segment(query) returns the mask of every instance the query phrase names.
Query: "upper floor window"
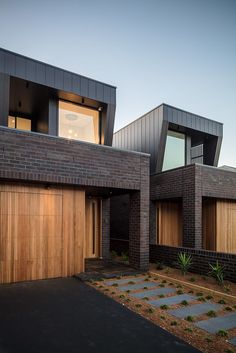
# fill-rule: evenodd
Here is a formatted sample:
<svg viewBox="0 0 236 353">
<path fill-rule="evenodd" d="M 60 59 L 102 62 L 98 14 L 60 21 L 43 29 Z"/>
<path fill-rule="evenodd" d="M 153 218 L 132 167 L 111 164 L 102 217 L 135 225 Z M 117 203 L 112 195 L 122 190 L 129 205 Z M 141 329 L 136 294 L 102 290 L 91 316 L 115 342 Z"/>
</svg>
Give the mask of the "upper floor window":
<svg viewBox="0 0 236 353">
<path fill-rule="evenodd" d="M 31 131 L 31 120 L 29 119 L 22 118 L 20 117 L 8 116 L 8 127 L 11 128 L 15 128 L 20 130 Z"/>
<path fill-rule="evenodd" d="M 169 130 L 167 136 L 167 137 L 164 156 L 163 167 L 162 169 L 163 171 L 180 167 L 185 165 L 185 134 Z"/>
<path fill-rule="evenodd" d="M 59 136 L 71 139 L 79 140 L 89 142 L 95 143 L 99 144 L 99 112 L 95 110 L 83 107 L 76 104 L 71 103 L 63 101 L 59 101 Z"/>
</svg>

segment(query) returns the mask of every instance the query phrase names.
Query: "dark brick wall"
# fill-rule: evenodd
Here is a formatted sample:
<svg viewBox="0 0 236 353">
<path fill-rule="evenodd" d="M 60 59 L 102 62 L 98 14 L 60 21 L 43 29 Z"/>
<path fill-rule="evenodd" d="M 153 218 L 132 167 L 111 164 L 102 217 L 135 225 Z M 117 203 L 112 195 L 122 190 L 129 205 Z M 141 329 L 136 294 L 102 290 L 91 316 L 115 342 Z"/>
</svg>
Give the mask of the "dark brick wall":
<svg viewBox="0 0 236 353">
<path fill-rule="evenodd" d="M 133 190 L 134 189 L 139 190 L 141 187 L 140 177 L 142 160 L 145 160 L 149 164 L 149 156 L 141 154 L 118 150 L 110 147 L 92 144 L 34 133 L 29 133 L 6 128 L 0 127 L 0 178 L 22 180 L 59 183 L 67 184 L 127 189 Z"/>
<path fill-rule="evenodd" d="M 219 253 L 203 250 L 194 249 L 188 248 L 178 248 L 174 247 L 150 244 L 150 262 L 155 263 L 156 261 L 161 262 L 167 265 L 177 267 L 176 261 L 178 252 L 185 252 L 192 255 L 193 260 L 193 264 L 190 270 L 192 272 L 207 275 L 210 269 L 208 263 L 215 264 L 217 259 L 221 265 L 225 265 L 225 278 L 230 280 L 236 283 L 236 254 Z"/>
</svg>

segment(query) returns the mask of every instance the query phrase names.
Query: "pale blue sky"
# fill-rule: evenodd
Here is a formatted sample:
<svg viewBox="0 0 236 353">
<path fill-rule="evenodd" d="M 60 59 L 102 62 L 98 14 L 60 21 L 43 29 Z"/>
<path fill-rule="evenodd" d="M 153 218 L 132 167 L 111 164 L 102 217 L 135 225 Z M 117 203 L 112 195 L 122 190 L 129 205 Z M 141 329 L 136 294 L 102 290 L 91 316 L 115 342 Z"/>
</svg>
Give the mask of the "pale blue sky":
<svg viewBox="0 0 236 353">
<path fill-rule="evenodd" d="M 220 164 L 236 165 L 236 140 L 235 136 L 236 124 L 236 0 L 76 0 L 29 0 L 0 0 L 0 46 L 22 54 L 117 86 L 117 97 L 116 130 L 163 102 L 170 104 L 224 123 L 224 140 L 221 155 Z"/>
</svg>

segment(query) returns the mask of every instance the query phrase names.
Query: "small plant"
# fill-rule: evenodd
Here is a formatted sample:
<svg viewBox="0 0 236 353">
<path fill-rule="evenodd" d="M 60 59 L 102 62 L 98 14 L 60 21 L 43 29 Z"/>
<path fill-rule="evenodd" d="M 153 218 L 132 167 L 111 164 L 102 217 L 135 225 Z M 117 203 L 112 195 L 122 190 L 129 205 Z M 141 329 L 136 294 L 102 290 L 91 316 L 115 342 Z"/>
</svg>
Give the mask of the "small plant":
<svg viewBox="0 0 236 353">
<path fill-rule="evenodd" d="M 146 286 L 144 286 L 143 289 L 146 290 L 149 288 Z"/>
<path fill-rule="evenodd" d="M 159 307 L 163 310 L 168 310 L 169 308 L 169 306 L 165 304 L 163 305 L 162 305 Z"/>
<path fill-rule="evenodd" d="M 183 290 L 179 289 L 181 290 L 178 290 L 176 293 L 179 295 L 183 294 Z"/>
<path fill-rule="evenodd" d="M 164 294 L 161 294 L 157 297 L 162 298 L 166 297 L 165 296 Z"/>
<path fill-rule="evenodd" d="M 149 313 L 154 313 L 154 309 L 150 308 L 149 307 L 146 311 Z"/>
<path fill-rule="evenodd" d="M 222 337 L 228 337 L 228 335 L 227 331 L 223 330 L 219 330 L 217 333 L 217 336 Z"/>
<path fill-rule="evenodd" d="M 103 288 L 103 285 L 99 285 L 99 288 Z"/>
<path fill-rule="evenodd" d="M 188 301 L 184 300 L 181 302 L 182 305 L 187 306 L 189 305 Z"/>
<path fill-rule="evenodd" d="M 135 284 L 135 282 L 133 281 L 129 281 L 128 284 L 131 285 Z"/>
<path fill-rule="evenodd" d="M 123 294 L 119 296 L 120 299 L 124 299 L 125 298 L 125 294 L 124 296 Z"/>
<path fill-rule="evenodd" d="M 217 315 L 215 311 L 213 310 L 211 310 L 207 312 L 207 316 L 212 317 L 216 317 Z"/>
<path fill-rule="evenodd" d="M 114 295 L 115 293 L 116 292 L 112 291 L 111 294 Z"/>
<path fill-rule="evenodd" d="M 149 301 L 149 298 L 148 297 L 144 297 L 143 300 Z"/>
<path fill-rule="evenodd" d="M 149 280 L 149 278 L 145 278 L 145 280 L 143 281 L 148 282 Z"/>
<path fill-rule="evenodd" d="M 162 283 L 158 286 L 162 287 L 165 287 L 165 284 Z"/>
<path fill-rule="evenodd" d="M 201 292 L 197 292 L 196 295 L 197 296 L 201 297 L 202 295 L 203 297 L 203 293 Z"/>
<path fill-rule="evenodd" d="M 130 290 L 126 290 L 126 293 L 130 293 Z"/>
<path fill-rule="evenodd" d="M 128 252 L 123 252 L 121 253 L 122 261 L 126 262 L 129 261 L 129 257 Z"/>
<path fill-rule="evenodd" d="M 166 280 L 162 280 L 162 283 L 167 283 L 167 281 Z"/>
<path fill-rule="evenodd" d="M 193 294 L 194 293 L 193 290 L 189 290 L 188 292 L 189 294 Z"/>
<path fill-rule="evenodd" d="M 154 280 L 158 280 L 160 279 L 156 276 L 155 278 L 154 276 Z"/>
<path fill-rule="evenodd" d="M 156 264 L 156 269 L 159 270 L 163 270 L 164 268 L 164 266 L 162 262 L 157 261 Z"/>
<path fill-rule="evenodd" d="M 169 282 L 169 285 L 172 286 L 174 284 L 171 282 Z"/>
<path fill-rule="evenodd" d="M 162 315 L 159 317 L 163 320 L 167 319 L 166 318 L 166 317 Z"/>
<path fill-rule="evenodd" d="M 107 288 L 105 288 L 104 291 L 108 292 L 111 291 Z"/>
<path fill-rule="evenodd" d="M 178 288 L 182 288 L 182 285 L 179 284 L 175 287 Z"/>
<path fill-rule="evenodd" d="M 190 328 L 185 328 L 184 331 L 191 333 L 194 331 Z"/>
<path fill-rule="evenodd" d="M 215 265 L 213 265 L 209 263 L 210 270 L 209 273 L 210 276 L 216 279 L 217 282 L 221 285 L 225 284 L 224 283 L 224 276 L 225 266 L 219 264 L 218 259 Z"/>
<path fill-rule="evenodd" d="M 171 323 L 171 326 L 177 326 L 177 321 L 171 321 L 170 325 Z"/>
<path fill-rule="evenodd" d="M 112 259 L 116 258 L 117 256 L 117 252 L 113 250 L 110 252 L 110 254 Z"/>
<path fill-rule="evenodd" d="M 191 282 L 195 282 L 195 278 L 194 277 L 190 277 L 189 280 Z"/>
<path fill-rule="evenodd" d="M 209 295 L 208 294 L 205 298 L 208 300 L 214 299 L 213 298 L 213 296 Z"/>
<path fill-rule="evenodd" d="M 124 301 L 129 302 L 132 301 L 128 298 L 125 298 L 127 299 Z"/>
<path fill-rule="evenodd" d="M 135 304 L 135 307 L 140 308 L 142 307 L 142 305 L 138 303 L 139 304 Z"/>
<path fill-rule="evenodd" d="M 114 287 L 118 287 L 118 283 L 113 283 L 112 286 Z"/>
<path fill-rule="evenodd" d="M 224 304 L 222 305 L 226 304 L 226 303 L 224 299 L 220 299 L 218 302 L 220 304 Z"/>
<path fill-rule="evenodd" d="M 210 337 L 206 337 L 205 340 L 209 343 L 213 342 L 213 339 Z"/>
<path fill-rule="evenodd" d="M 203 297 L 198 297 L 197 300 L 203 302 L 205 302 L 207 300 Z"/>
<path fill-rule="evenodd" d="M 190 267 L 191 267 L 192 263 L 192 259 L 191 255 L 186 254 L 188 253 L 183 253 L 182 252 L 178 253 L 178 264 L 180 268 L 183 275 L 185 276 Z"/>
<path fill-rule="evenodd" d="M 227 353 L 234 353 L 234 351 L 230 349 L 225 349 L 224 352 Z"/>
<path fill-rule="evenodd" d="M 184 319 L 189 322 L 194 322 L 194 318 L 193 317 L 189 315 L 190 316 L 188 316 Z"/>
<path fill-rule="evenodd" d="M 231 311 L 234 310 L 230 307 L 228 306 L 223 309 L 227 311 Z"/>
</svg>

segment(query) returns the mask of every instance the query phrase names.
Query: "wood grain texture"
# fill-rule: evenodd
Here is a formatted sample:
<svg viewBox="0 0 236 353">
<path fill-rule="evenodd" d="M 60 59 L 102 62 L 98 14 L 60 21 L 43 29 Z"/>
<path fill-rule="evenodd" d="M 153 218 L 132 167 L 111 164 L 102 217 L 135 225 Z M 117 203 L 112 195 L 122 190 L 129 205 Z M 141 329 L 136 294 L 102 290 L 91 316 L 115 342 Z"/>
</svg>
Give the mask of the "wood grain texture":
<svg viewBox="0 0 236 353">
<path fill-rule="evenodd" d="M 214 251 L 216 250 L 216 200 L 212 199 L 205 199 L 207 200 L 203 200 L 202 209 L 202 223 L 203 249 Z"/>
<path fill-rule="evenodd" d="M 161 245 L 182 246 L 182 234 L 183 230 L 182 223 L 182 208 L 180 202 L 170 201 L 162 201 L 157 203 L 157 243 Z"/>
<path fill-rule="evenodd" d="M 84 244 L 85 224 L 85 193 L 79 190 L 56 188 L 47 188 L 39 186 L 0 184 L 0 283 L 6 283 L 29 280 L 67 276 L 83 271 L 84 265 L 84 253 L 83 248 Z"/>
<path fill-rule="evenodd" d="M 216 225 L 217 229 L 216 246 L 216 251 L 231 253 L 236 253 L 236 202 L 232 201 L 224 200 L 220 200 L 222 201 L 217 201 L 216 208 L 217 216 Z"/>
</svg>

